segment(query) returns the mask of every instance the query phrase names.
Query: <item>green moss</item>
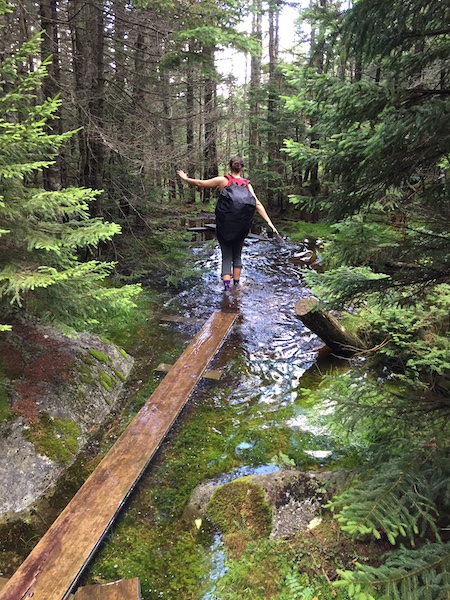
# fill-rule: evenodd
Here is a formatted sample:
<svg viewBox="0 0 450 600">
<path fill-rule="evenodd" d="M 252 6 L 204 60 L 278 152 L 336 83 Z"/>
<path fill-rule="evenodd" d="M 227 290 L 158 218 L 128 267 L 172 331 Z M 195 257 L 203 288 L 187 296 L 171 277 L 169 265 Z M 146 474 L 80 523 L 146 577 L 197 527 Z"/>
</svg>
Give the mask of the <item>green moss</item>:
<svg viewBox="0 0 450 600">
<path fill-rule="evenodd" d="M 95 380 L 92 373 L 92 369 L 91 369 L 86 366 L 80 366 L 78 369 L 78 375 L 80 382 L 85 384 L 87 385 L 91 385 L 93 384 Z"/>
<path fill-rule="evenodd" d="M 124 374 L 118 370 L 117 369 L 113 369 L 113 371 L 116 376 L 122 383 L 125 382 L 126 378 Z"/>
<path fill-rule="evenodd" d="M 271 529 L 271 509 L 267 502 L 263 491 L 260 487 L 246 478 L 241 478 L 220 486 L 216 489 L 206 507 L 206 517 L 224 534 L 245 530 L 251 539 L 269 536 Z"/>
<path fill-rule="evenodd" d="M 283 223 L 283 232 L 287 233 L 293 242 L 303 241 L 307 239 L 313 242 L 318 239 L 329 240 L 333 232 L 332 228 L 330 225 L 322 223 L 314 223 L 299 221 L 291 221 L 287 223 Z"/>
<path fill-rule="evenodd" d="M 273 540 L 260 539 L 241 546 L 235 538 L 236 544 L 229 548 L 223 571 L 223 575 L 215 585 L 212 597 L 216 600 L 339 600 L 349 600 L 346 591 L 334 590 L 330 584 L 330 576 L 334 578 L 334 572 L 329 570 L 330 563 L 327 546 L 322 547 L 322 555 L 310 556 L 297 547 L 295 541 Z"/>
<path fill-rule="evenodd" d="M 0 371 L 0 421 L 7 419 L 11 416 L 11 411 L 10 406 L 8 400 L 7 386 L 9 381 Z"/>
<path fill-rule="evenodd" d="M 24 437 L 34 445 L 38 453 L 43 455 L 60 464 L 67 464 L 71 462 L 78 450 L 78 438 L 80 434 L 80 428 L 75 422 L 69 419 L 56 419 L 43 412 L 38 423 L 32 423 L 27 430 L 23 432 Z"/>
<path fill-rule="evenodd" d="M 177 528 L 168 539 L 164 540 L 157 524 L 150 524 L 144 519 L 132 522 L 127 518 L 113 530 L 114 544 L 114 552 L 111 552 L 111 547 L 103 547 L 90 575 L 89 582 L 112 581 L 122 578 L 139 577 L 143 598 L 148 599 L 159 598 L 162 590 L 164 597 L 171 598 L 195 599 L 204 573 L 204 549 L 198 546 L 195 535 Z"/>
<path fill-rule="evenodd" d="M 99 370 L 99 381 L 102 386 L 109 392 L 111 392 L 117 380 L 111 376 L 103 370 Z"/>
<path fill-rule="evenodd" d="M 119 352 L 124 358 L 128 359 L 129 357 L 129 356 L 126 351 L 122 348 L 121 347 L 117 347 L 117 348 Z"/>
<path fill-rule="evenodd" d="M 90 355 L 97 360 L 105 364 L 109 364 L 111 361 L 110 357 L 108 356 L 104 353 L 95 349 L 90 349 L 89 352 Z"/>
</svg>

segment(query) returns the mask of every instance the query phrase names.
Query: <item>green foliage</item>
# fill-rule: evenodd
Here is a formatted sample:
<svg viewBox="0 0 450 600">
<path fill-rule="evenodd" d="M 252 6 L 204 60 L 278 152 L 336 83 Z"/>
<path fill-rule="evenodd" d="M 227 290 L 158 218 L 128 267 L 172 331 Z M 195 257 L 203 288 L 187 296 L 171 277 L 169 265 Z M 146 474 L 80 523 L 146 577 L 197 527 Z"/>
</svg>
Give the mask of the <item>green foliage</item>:
<svg viewBox="0 0 450 600">
<path fill-rule="evenodd" d="M 356 216 L 331 226 L 332 234 L 331 250 L 326 254 L 327 266 L 331 268 L 343 265 L 376 266 L 387 263 L 395 258 L 402 240 L 400 232 L 385 224 L 369 221 L 362 216 Z"/>
<path fill-rule="evenodd" d="M 316 595 L 315 588 L 310 585 L 307 575 L 298 572 L 293 570 L 286 574 L 284 585 L 286 589 L 286 592 L 281 594 L 280 600 L 313 600 Z"/>
<path fill-rule="evenodd" d="M 450 140 L 447 118 L 450 102 L 439 66 L 450 57 L 450 45 L 446 30 L 450 11 L 437 0 L 426 3 L 361 0 L 340 15 L 338 27 L 323 26 L 322 49 L 329 61 L 319 73 L 289 67 L 296 95 L 286 100 L 287 108 L 307 122 L 306 140 L 288 139 L 285 150 L 303 169 L 318 161 L 319 172 L 330 193 L 326 201 L 293 197 L 294 202 L 326 210 L 335 231 L 325 246 L 324 261 L 329 270 L 322 274 L 305 272 L 305 282 L 330 306 L 353 306 L 353 327 L 366 340 L 371 360 L 322 391 L 325 401 L 334 408 L 333 429 L 359 445 L 366 462 L 351 486 L 330 503 L 341 526 L 355 536 L 388 539 L 397 549 L 379 566 L 359 566 L 356 572 L 344 571 L 337 585 L 345 587 L 352 598 L 367 600 L 381 594 L 384 599 L 447 598 L 449 593 L 448 544 L 438 538 L 442 527 L 447 529 L 449 500 L 448 421 L 450 402 L 450 315 L 449 275 L 450 190 L 448 183 Z M 340 65 L 332 55 L 339 48 Z M 401 542 L 416 548 L 398 548 Z"/>
<path fill-rule="evenodd" d="M 338 235 L 332 249 L 334 260 L 331 265 L 352 263 L 357 266 L 368 264 L 376 271 L 388 274 L 390 279 L 383 282 L 384 289 L 415 286 L 411 293 L 425 283 L 447 282 L 449 275 L 448 233 L 450 229 L 450 198 L 445 171 L 450 150 L 450 138 L 445 116 L 449 109 L 448 95 L 441 93 L 442 82 L 436 65 L 450 55 L 450 45 L 443 31 L 448 15 L 438 0 L 428 3 L 427 9 L 415 12 L 411 4 L 382 1 L 375 3 L 363 0 L 343 12 L 336 28 L 323 40 L 329 57 L 335 47 L 341 47 L 341 60 L 354 60 L 362 75 L 352 79 L 331 60 L 326 71 L 317 73 L 311 67 L 300 72 L 291 66 L 288 71 L 299 93 L 286 99 L 287 108 L 310 124 L 306 141 L 287 139 L 285 149 L 304 169 L 319 161 L 321 175 L 331 193 L 325 206 L 331 220 L 338 223 Z M 323 208 L 323 198 L 306 200 L 310 207 Z M 439 34 L 435 34 L 428 21 L 429 16 Z M 422 31 L 420 44 L 416 44 L 418 31 Z M 358 219 L 343 220 L 359 212 Z M 367 236 L 365 249 L 362 242 L 363 233 Z M 299 197 L 294 195 L 292 201 L 299 202 Z"/>
<path fill-rule="evenodd" d="M 46 132 L 46 123 L 55 113 L 61 103 L 60 99 L 49 99 L 39 104 L 37 98 L 41 81 L 45 74 L 45 63 L 29 74 L 19 68 L 21 62 L 29 61 L 39 51 L 39 36 L 22 44 L 16 55 L 0 64 L 0 72 L 3 77 L 3 92 L 0 102 L 0 228 L 0 303 L 4 315 L 18 308 L 79 328 L 96 322 L 110 310 L 128 311 L 133 304 L 140 288 L 121 289 L 108 288 L 103 284 L 115 265 L 94 260 L 80 261 L 80 250 L 91 251 L 101 242 L 109 240 L 121 230 L 117 224 L 90 217 L 89 204 L 102 192 L 80 188 L 69 188 L 58 191 L 47 191 L 39 187 L 39 173 L 52 163 L 62 144 L 73 134 L 54 135 Z"/>
<path fill-rule="evenodd" d="M 322 222 L 314 223 L 299 221 L 283 223 L 282 227 L 283 229 L 283 233 L 287 234 L 293 242 L 302 242 L 306 239 L 316 242 L 317 239 L 326 240 L 330 238 L 332 234 L 332 230 L 328 224 Z"/>
<path fill-rule="evenodd" d="M 306 551 L 304 556 L 296 554 L 297 550 L 297 540 L 268 540 L 262 539 L 250 542 L 242 548 L 239 539 L 227 543 L 228 554 L 223 572 L 210 594 L 215 600 L 265 600 L 269 598 L 276 600 L 348 600 L 348 595 L 345 589 L 333 589 L 324 576 L 315 572 L 311 576 L 302 571 L 302 566 L 311 561 L 311 571 L 318 570 L 314 559 Z M 327 553 L 328 548 L 321 545 L 319 553 Z"/>
<path fill-rule="evenodd" d="M 376 342 L 386 341 L 378 351 L 389 361 L 398 379 L 403 374 L 402 380 L 420 380 L 427 383 L 435 394 L 450 395 L 450 346 L 448 334 L 450 327 L 449 309 L 450 305 L 450 285 L 442 284 L 434 288 L 430 293 L 412 305 L 402 303 L 408 302 L 408 297 L 388 297 L 390 301 L 384 306 L 370 306 L 359 315 L 366 333 Z"/>
<path fill-rule="evenodd" d="M 390 280 L 388 276 L 384 274 L 373 273 L 369 267 L 355 267 L 341 266 L 341 267 L 322 273 L 317 273 L 309 271 L 304 271 L 304 279 L 307 284 L 314 292 L 317 295 L 327 303 L 335 307 L 342 307 L 351 299 L 355 300 L 362 296 L 366 296 L 370 290 L 377 291 L 385 280 Z"/>
<path fill-rule="evenodd" d="M 347 587 L 350 598 L 357 600 L 375 600 L 380 592 L 383 598 L 391 598 L 395 600 L 447 600 L 450 587 L 450 544 L 434 543 L 428 542 L 416 550 L 411 550 L 403 548 L 389 554 L 384 564 L 377 568 L 357 563 L 357 571 L 339 571 L 340 579 L 333 584 L 336 588 Z"/>
<path fill-rule="evenodd" d="M 438 513 L 433 499 L 430 495 L 429 483 L 424 475 L 410 465 L 404 465 L 401 460 L 394 459 L 385 464 L 383 469 L 374 473 L 370 479 L 366 477 L 358 482 L 354 482 L 349 490 L 343 493 L 329 503 L 328 507 L 337 512 L 337 518 L 343 530 L 357 537 L 371 536 L 377 539 L 384 533 L 391 544 L 395 545 L 398 538 L 408 538 L 410 543 L 414 545 L 416 536 L 425 534 L 428 530 L 433 531 L 438 539 L 439 535 L 435 521 Z"/>
</svg>

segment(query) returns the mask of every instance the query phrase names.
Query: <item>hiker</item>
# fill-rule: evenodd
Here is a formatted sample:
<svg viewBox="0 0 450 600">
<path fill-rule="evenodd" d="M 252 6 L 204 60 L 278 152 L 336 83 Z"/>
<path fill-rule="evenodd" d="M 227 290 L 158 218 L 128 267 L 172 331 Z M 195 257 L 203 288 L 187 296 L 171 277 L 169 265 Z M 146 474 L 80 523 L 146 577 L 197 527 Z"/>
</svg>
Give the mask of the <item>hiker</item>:
<svg viewBox="0 0 450 600">
<path fill-rule="evenodd" d="M 250 230 L 255 209 L 272 230 L 279 235 L 264 207 L 257 197 L 249 180 L 242 178 L 244 166 L 242 158 L 236 156 L 231 158 L 229 162 L 231 175 L 218 176 L 211 179 L 203 180 L 188 177 L 184 171 L 180 169 L 176 171 L 181 179 L 189 184 L 207 188 L 218 187 L 220 192 L 215 211 L 216 217 L 216 235 L 222 252 L 222 263 L 221 274 L 224 286 L 224 291 L 229 291 L 232 277 L 235 286 L 239 284 L 242 265 L 241 254 L 245 238 Z"/>
</svg>

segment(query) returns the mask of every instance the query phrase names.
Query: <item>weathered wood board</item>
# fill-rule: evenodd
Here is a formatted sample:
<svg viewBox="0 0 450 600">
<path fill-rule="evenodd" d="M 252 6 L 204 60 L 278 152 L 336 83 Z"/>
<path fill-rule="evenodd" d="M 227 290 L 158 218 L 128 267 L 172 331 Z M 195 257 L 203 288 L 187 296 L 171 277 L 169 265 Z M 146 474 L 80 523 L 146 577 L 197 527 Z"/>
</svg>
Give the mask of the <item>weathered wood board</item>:
<svg viewBox="0 0 450 600">
<path fill-rule="evenodd" d="M 256 234 L 250 232 L 250 233 L 247 234 L 246 239 L 250 239 L 256 241 L 266 241 L 268 238 L 265 237 L 260 235 Z M 215 230 L 216 228 L 216 224 L 214 223 L 205 223 L 204 226 L 207 230 Z"/>
<path fill-rule="evenodd" d="M 220 347 L 238 315 L 231 312 L 214 312 L 206 322 L 146 403 L 34 549 L 0 592 L 0 600 L 63 600 L 67 598 L 82 571 L 95 551 L 115 517 L 179 414 L 210 361 Z"/>
<path fill-rule="evenodd" d="M 205 379 L 220 380 L 222 373 L 218 370 L 205 370 L 202 376 Z M 169 363 L 160 363 L 154 370 L 163 373 L 167 373 L 173 369 L 174 365 Z"/>
<path fill-rule="evenodd" d="M 79 588 L 75 594 L 70 596 L 70 600 L 141 600 L 142 596 L 141 597 L 140 583 L 138 578 L 131 579 L 126 579 L 106 584 L 98 585 L 90 585 Z"/>
</svg>

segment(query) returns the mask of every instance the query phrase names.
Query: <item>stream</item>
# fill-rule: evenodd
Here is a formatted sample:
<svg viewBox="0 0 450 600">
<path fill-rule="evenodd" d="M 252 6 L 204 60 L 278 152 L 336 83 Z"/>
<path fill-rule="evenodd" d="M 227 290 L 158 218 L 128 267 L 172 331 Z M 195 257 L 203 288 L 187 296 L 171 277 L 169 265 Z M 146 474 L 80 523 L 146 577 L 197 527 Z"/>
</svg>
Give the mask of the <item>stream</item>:
<svg viewBox="0 0 450 600">
<path fill-rule="evenodd" d="M 241 283 L 227 295 L 223 293 L 219 273 L 219 251 L 214 241 L 199 242 L 195 247 L 195 259 L 201 275 L 190 287 L 169 300 L 161 309 L 161 316 L 169 314 L 185 318 L 183 322 L 160 322 L 161 337 L 181 352 L 212 312 L 220 309 L 239 311 L 238 320 L 209 368 L 221 370 L 220 380 L 202 380 L 130 498 L 120 518 L 114 525 L 81 583 L 97 583 L 132 577 L 140 577 L 143 600 L 165 599 L 216 600 L 216 587 L 226 569 L 221 537 L 206 524 L 192 523 L 184 517 L 184 510 L 194 487 L 208 481 L 226 482 L 243 475 L 270 472 L 288 464 L 307 469 L 319 469 L 340 456 L 340 452 L 321 423 L 320 412 L 310 403 L 310 390 L 317 386 L 323 373 L 341 367 L 330 359 L 317 367 L 318 350 L 323 344 L 294 314 L 294 303 L 311 292 L 302 285 L 300 254 L 304 249 L 291 243 L 267 239 L 250 242 L 244 246 Z M 152 373 L 151 378 L 156 380 L 164 375 Z M 160 355 L 154 361 L 170 361 Z"/>
</svg>

